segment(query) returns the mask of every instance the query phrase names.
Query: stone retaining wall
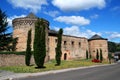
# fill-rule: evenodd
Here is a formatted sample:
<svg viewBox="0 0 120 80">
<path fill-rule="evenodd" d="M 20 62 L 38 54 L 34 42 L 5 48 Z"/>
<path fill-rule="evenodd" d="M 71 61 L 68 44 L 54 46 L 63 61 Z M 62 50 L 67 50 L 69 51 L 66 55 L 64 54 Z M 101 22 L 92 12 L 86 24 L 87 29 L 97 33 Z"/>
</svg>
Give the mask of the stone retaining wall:
<svg viewBox="0 0 120 80">
<path fill-rule="evenodd" d="M 22 65 L 25 65 L 25 55 L 21 55 L 9 54 L 0 54 L 0 66 L 13 66 L 20 65 L 18 66 Z M 31 60 L 31 64 L 34 64 L 34 60 L 32 56 Z"/>
</svg>

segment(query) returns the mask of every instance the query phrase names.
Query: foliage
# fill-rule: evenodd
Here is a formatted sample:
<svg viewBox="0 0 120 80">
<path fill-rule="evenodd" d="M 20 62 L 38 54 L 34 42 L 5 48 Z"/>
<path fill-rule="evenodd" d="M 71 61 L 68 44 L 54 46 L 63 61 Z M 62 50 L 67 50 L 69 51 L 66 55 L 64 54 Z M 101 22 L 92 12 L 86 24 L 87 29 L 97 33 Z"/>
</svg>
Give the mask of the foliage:
<svg viewBox="0 0 120 80">
<path fill-rule="evenodd" d="M 17 52 L 13 52 L 7 51 L 9 52 L 0 52 L 0 54 L 6 54 L 7 55 L 12 54 L 21 55 L 25 55 L 26 52 L 25 51 Z M 33 52 L 32 51 L 32 53 L 33 53 Z"/>
<path fill-rule="evenodd" d="M 62 39 L 63 30 L 61 29 L 59 29 L 58 36 L 57 34 L 58 40 L 56 51 L 56 57 L 55 55 L 56 62 L 56 66 L 59 66 L 61 63 L 61 57 L 62 53 L 61 49 Z"/>
<path fill-rule="evenodd" d="M 9 51 L 10 45 L 11 41 L 12 43 L 12 38 L 11 33 L 6 33 L 6 31 L 7 31 L 9 27 L 8 28 L 7 24 L 8 26 L 7 17 L 5 13 L 6 12 L 3 12 L 0 8 L 0 51 L 6 50 Z"/>
<path fill-rule="evenodd" d="M 101 61 L 97 59 L 93 59 L 92 62 L 98 63 L 102 62 Z"/>
<path fill-rule="evenodd" d="M 30 65 L 31 55 L 32 57 L 31 50 L 31 28 L 28 32 L 27 45 L 25 58 L 25 63 L 28 67 Z"/>
<path fill-rule="evenodd" d="M 102 56 L 103 52 L 102 54 L 102 49 L 100 49 L 100 60 L 102 63 L 103 59 L 103 54 Z"/>
<path fill-rule="evenodd" d="M 120 43 L 117 44 L 116 42 L 116 51 L 118 51 L 119 53 L 120 49 Z"/>
<path fill-rule="evenodd" d="M 109 64 L 110 63 L 111 65 L 111 60 L 113 57 L 111 53 L 108 53 Z"/>
<path fill-rule="evenodd" d="M 16 51 L 16 47 L 18 39 L 19 38 L 14 38 L 12 42 L 12 51 Z"/>
<path fill-rule="evenodd" d="M 45 31 L 46 27 L 44 23 L 42 18 L 40 24 L 41 22 L 41 33 L 40 40 L 41 44 L 40 47 L 41 45 L 40 50 L 40 55 L 41 53 L 40 57 L 40 61 L 41 65 L 40 67 L 42 68 L 43 67 L 44 69 L 44 62 L 46 55 L 46 29 Z"/>
<path fill-rule="evenodd" d="M 108 51 L 113 53 L 116 52 L 120 51 L 120 43 L 116 43 L 114 42 L 108 41 Z"/>
<path fill-rule="evenodd" d="M 90 58 L 89 57 L 88 50 L 86 50 L 86 59 Z"/>
<path fill-rule="evenodd" d="M 46 45 L 45 40 L 46 42 L 45 37 L 46 37 L 45 28 L 46 27 L 43 22 L 43 19 L 38 19 L 35 24 L 35 34 L 34 38 L 35 36 L 34 41 L 34 56 L 35 62 L 38 68 L 40 68 L 44 67 L 43 64 L 44 66 L 44 61 L 46 54 Z"/>
<path fill-rule="evenodd" d="M 99 53 L 97 48 L 96 59 L 99 60 Z"/>
<path fill-rule="evenodd" d="M 89 56 L 90 60 L 92 58 L 91 54 L 90 52 Z"/>
<path fill-rule="evenodd" d="M 108 41 L 108 51 L 111 52 L 116 52 L 116 44 L 117 43 L 113 42 Z"/>
<path fill-rule="evenodd" d="M 91 59 L 86 60 L 85 58 L 84 60 L 80 60 L 78 61 L 74 60 L 68 61 L 61 61 L 62 63 L 61 62 L 62 65 L 61 66 L 57 66 L 57 67 L 53 65 L 57 62 L 54 60 L 52 60 L 46 63 L 45 64 L 46 68 L 42 69 L 37 69 L 33 68 L 36 66 L 30 66 L 32 67 L 26 66 L 5 66 L 7 67 L 3 66 L 5 67 L 0 67 L 0 70 L 5 70 L 19 73 L 30 73 L 41 72 L 45 71 L 56 70 L 70 68 L 81 67 L 85 66 L 89 66 L 96 65 L 96 63 L 91 62 Z M 103 62 L 102 64 L 104 64 Z"/>
</svg>

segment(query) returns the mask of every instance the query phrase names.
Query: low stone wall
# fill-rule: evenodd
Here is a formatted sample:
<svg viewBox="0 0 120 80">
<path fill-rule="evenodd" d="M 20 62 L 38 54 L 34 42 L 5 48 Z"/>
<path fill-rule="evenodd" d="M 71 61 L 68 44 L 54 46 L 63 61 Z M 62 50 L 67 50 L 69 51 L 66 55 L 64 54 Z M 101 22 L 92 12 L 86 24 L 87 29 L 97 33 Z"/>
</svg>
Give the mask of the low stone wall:
<svg viewBox="0 0 120 80">
<path fill-rule="evenodd" d="M 0 66 L 12 66 L 21 65 L 25 65 L 25 55 L 21 55 L 9 54 L 0 54 Z M 31 64 L 34 64 L 34 60 L 32 56 L 31 60 Z"/>
</svg>

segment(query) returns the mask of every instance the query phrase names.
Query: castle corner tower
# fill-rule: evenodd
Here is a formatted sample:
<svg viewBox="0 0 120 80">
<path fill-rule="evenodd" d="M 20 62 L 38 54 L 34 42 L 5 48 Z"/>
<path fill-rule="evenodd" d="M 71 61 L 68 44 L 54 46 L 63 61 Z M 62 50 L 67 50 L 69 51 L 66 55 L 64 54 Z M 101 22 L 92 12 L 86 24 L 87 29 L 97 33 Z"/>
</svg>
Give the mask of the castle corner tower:
<svg viewBox="0 0 120 80">
<path fill-rule="evenodd" d="M 96 34 L 93 36 L 88 40 L 89 44 L 89 49 L 90 53 L 93 58 L 96 58 L 97 49 L 100 54 L 100 50 L 102 50 L 102 54 L 104 59 L 107 59 L 108 57 L 108 43 L 107 39 L 103 38 L 100 36 Z"/>
</svg>

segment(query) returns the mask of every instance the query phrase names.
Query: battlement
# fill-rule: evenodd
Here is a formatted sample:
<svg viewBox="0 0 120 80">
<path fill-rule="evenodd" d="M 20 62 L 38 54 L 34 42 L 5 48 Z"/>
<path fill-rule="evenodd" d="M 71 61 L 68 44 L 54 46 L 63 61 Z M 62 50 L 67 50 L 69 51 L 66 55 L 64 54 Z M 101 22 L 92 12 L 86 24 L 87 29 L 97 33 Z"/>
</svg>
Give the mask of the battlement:
<svg viewBox="0 0 120 80">
<path fill-rule="evenodd" d="M 14 30 L 15 29 L 22 29 L 32 27 L 36 26 L 35 25 L 35 23 L 37 20 L 39 18 L 32 13 L 31 13 L 25 17 L 19 18 L 15 18 L 12 22 Z M 46 26 L 49 26 L 49 22 L 47 20 L 43 19 Z M 26 26 L 27 26 L 27 27 L 26 28 Z"/>
</svg>

